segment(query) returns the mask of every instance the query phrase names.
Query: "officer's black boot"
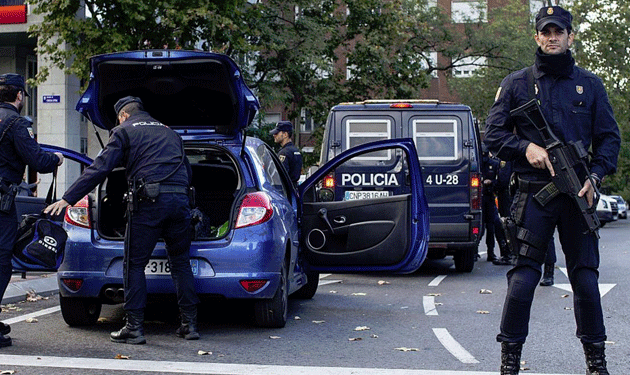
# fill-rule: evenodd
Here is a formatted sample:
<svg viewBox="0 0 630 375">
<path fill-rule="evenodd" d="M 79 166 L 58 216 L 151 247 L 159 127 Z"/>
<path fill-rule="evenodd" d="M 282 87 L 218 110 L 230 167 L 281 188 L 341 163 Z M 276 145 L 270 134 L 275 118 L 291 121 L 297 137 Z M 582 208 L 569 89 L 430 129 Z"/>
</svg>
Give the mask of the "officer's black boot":
<svg viewBox="0 0 630 375">
<path fill-rule="evenodd" d="M 12 344 L 12 339 L 8 336 L 6 336 L 2 334 L 0 334 L 0 347 L 4 347 L 11 346 Z"/>
<path fill-rule="evenodd" d="M 146 338 L 145 340 L 143 329 L 144 311 L 141 309 L 137 310 L 127 310 L 126 325 L 122 329 L 116 332 L 111 332 L 110 337 L 111 341 L 118 343 L 124 343 L 137 345 L 146 343 Z"/>
<path fill-rule="evenodd" d="M 554 283 L 554 264 L 544 264 L 544 270 L 542 279 L 540 283 L 541 286 L 552 286 Z"/>
<path fill-rule="evenodd" d="M 489 262 L 493 262 L 497 260 L 498 259 L 494 253 L 494 249 L 492 249 L 488 248 L 487 255 L 487 261 Z"/>
<path fill-rule="evenodd" d="M 181 318 L 181 323 L 180 327 L 176 330 L 176 334 L 181 337 L 187 340 L 196 340 L 200 338 L 197 327 L 197 305 L 189 306 L 180 308 Z"/>
<path fill-rule="evenodd" d="M 600 342 L 598 343 L 585 343 L 583 344 L 586 360 L 587 368 L 586 375 L 610 375 L 606 367 L 605 352 L 605 342 Z"/>
<path fill-rule="evenodd" d="M 11 328 L 10 325 L 6 324 L 2 322 L 0 322 L 0 334 L 2 335 L 6 335 L 10 333 L 11 332 Z"/>
<path fill-rule="evenodd" d="M 501 342 L 501 362 L 500 375 L 518 375 L 520 368 L 520 362 L 522 347 L 522 343 Z"/>
</svg>

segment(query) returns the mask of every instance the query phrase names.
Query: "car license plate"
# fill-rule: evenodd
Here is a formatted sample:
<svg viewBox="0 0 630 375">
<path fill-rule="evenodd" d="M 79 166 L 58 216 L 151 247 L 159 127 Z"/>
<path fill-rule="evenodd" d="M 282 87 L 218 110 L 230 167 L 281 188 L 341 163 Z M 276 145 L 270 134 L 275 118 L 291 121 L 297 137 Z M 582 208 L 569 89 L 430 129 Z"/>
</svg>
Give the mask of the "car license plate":
<svg viewBox="0 0 630 375">
<path fill-rule="evenodd" d="M 354 200 L 369 199 L 380 198 L 389 196 L 389 191 L 346 191 L 345 193 L 344 200 Z"/>
<path fill-rule="evenodd" d="M 148 263 L 145 268 L 145 274 L 150 275 L 170 275 L 170 265 L 168 259 L 151 259 Z M 190 262 L 192 271 L 194 276 L 198 275 L 198 259 L 191 259 Z"/>
</svg>

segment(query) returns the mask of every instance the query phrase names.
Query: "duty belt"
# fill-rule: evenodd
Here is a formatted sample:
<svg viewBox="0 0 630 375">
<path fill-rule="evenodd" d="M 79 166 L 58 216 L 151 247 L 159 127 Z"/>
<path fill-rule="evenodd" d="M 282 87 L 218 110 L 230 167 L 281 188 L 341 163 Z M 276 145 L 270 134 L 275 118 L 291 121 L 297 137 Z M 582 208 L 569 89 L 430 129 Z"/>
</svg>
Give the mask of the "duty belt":
<svg viewBox="0 0 630 375">
<path fill-rule="evenodd" d="M 159 189 L 160 193 L 167 193 L 184 194 L 188 194 L 188 187 L 181 185 L 164 185 L 160 184 L 160 188 Z"/>
<path fill-rule="evenodd" d="M 560 192 L 556 186 L 553 182 L 541 181 L 531 181 L 518 178 L 518 188 L 522 191 L 528 193 L 534 193 L 534 197 L 543 207 L 550 201 L 557 196 Z"/>
</svg>

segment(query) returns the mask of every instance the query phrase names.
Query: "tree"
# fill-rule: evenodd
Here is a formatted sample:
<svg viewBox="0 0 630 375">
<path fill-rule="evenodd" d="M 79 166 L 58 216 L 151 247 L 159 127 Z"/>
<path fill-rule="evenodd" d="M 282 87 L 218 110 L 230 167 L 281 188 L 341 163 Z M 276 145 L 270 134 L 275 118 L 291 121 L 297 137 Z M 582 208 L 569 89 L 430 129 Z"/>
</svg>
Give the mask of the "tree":
<svg viewBox="0 0 630 375">
<path fill-rule="evenodd" d="M 484 66 L 477 70 L 471 78 L 451 78 L 449 84 L 459 95 L 463 103 L 469 105 L 475 115 L 483 124 L 490 108 L 494 102 L 495 96 L 502 80 L 508 74 L 533 64 L 536 45 L 533 37 L 535 33 L 535 26 L 531 19 L 528 5 L 519 0 L 511 0 L 503 7 L 499 7 L 492 10 L 489 17 L 491 21 L 483 29 L 479 30 L 479 38 L 487 39 L 488 49 L 492 51 Z"/>
</svg>

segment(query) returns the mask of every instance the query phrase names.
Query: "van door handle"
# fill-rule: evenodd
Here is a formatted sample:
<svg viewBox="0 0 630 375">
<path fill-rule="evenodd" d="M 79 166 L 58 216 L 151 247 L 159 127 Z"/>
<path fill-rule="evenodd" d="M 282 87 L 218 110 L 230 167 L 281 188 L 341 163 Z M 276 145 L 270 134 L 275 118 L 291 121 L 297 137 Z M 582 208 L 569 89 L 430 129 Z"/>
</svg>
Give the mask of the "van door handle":
<svg viewBox="0 0 630 375">
<path fill-rule="evenodd" d="M 346 221 L 346 217 L 344 216 L 339 216 L 337 217 L 336 217 L 332 220 L 337 224 L 344 224 Z"/>
</svg>

